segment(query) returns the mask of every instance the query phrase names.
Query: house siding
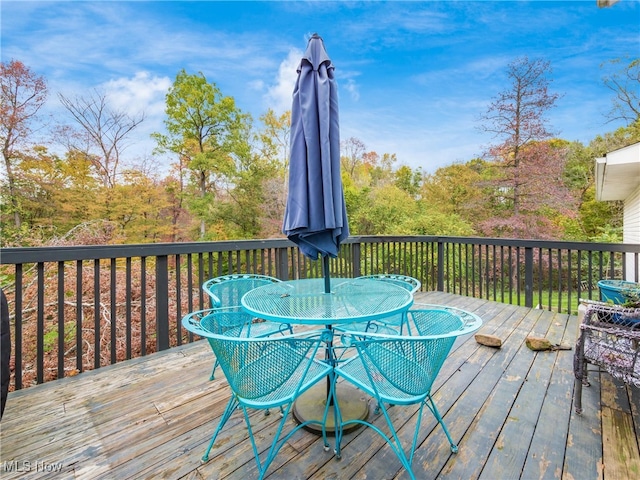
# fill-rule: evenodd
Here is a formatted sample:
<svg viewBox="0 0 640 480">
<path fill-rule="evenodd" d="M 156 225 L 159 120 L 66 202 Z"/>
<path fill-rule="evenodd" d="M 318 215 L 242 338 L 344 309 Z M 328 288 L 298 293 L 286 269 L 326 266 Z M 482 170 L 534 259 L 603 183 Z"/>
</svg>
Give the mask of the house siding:
<svg viewBox="0 0 640 480">
<path fill-rule="evenodd" d="M 623 224 L 623 243 L 640 244 L 640 184 L 631 195 L 625 199 L 624 203 Z M 634 256 L 626 254 L 626 279 L 630 281 L 639 281 L 638 274 L 640 270 L 640 264 L 634 264 Z"/>
</svg>

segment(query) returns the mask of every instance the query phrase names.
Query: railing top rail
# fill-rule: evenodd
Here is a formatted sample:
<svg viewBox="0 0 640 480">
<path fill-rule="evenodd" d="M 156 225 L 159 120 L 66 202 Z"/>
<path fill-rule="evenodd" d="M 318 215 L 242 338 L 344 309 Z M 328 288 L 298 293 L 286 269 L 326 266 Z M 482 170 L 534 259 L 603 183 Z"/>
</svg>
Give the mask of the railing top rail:
<svg viewBox="0 0 640 480">
<path fill-rule="evenodd" d="M 380 243 L 381 241 L 390 242 L 431 242 L 454 243 L 477 245 L 506 246 L 517 247 L 544 248 L 591 251 L 621 252 L 640 253 L 640 244 L 616 243 L 606 243 L 546 240 L 493 238 L 481 237 L 415 236 L 351 236 L 344 243 Z"/>
<path fill-rule="evenodd" d="M 264 240 L 247 240 L 204 242 L 164 243 L 113 245 L 42 247 L 6 248 L 0 252 L 0 264 L 9 264 L 60 261 L 121 258 L 132 257 L 151 257 L 156 256 L 221 252 L 293 247 L 296 245 L 286 239 L 266 239 Z"/>
<path fill-rule="evenodd" d="M 273 239 L 243 240 L 204 242 L 164 243 L 86 246 L 32 247 L 4 248 L 0 252 L 0 264 L 8 264 L 103 259 L 135 257 L 149 257 L 170 255 L 193 254 L 296 247 L 296 245 L 285 238 Z M 575 250 L 580 251 L 619 252 L 640 253 L 640 244 L 617 244 L 607 243 L 504 239 L 498 238 L 426 236 L 353 236 L 346 239 L 345 244 L 410 242 L 423 243 L 453 243 L 473 245 L 505 246 L 510 247 Z"/>
</svg>

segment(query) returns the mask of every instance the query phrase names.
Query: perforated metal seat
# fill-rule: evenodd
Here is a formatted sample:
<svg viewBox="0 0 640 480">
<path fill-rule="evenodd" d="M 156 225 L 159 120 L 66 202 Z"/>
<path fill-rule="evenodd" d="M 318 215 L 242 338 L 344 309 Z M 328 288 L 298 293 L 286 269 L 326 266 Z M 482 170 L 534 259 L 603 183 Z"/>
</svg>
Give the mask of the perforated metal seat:
<svg viewBox="0 0 640 480">
<path fill-rule="evenodd" d="M 458 449 L 449 432 L 431 396 L 431 388 L 457 337 L 474 332 L 483 324 L 480 318 L 472 314 L 462 316 L 443 309 L 412 310 L 411 314 L 416 318 L 424 331 L 430 330 L 432 334 L 416 336 L 384 335 L 370 333 L 343 331 L 343 335 L 351 337 L 349 343 L 357 349 L 358 354 L 337 365 L 335 371 L 337 375 L 373 397 L 384 417 L 389 431 L 388 435 L 378 426 L 365 420 L 355 419 L 343 422 L 340 418 L 340 427 L 336 441 L 336 453 L 341 456 L 340 445 L 344 428 L 355 423 L 363 424 L 375 430 L 390 446 L 411 477 L 416 478 L 411 467 L 418 437 L 424 405 L 430 410 L 445 432 L 452 452 L 456 453 Z M 389 414 L 387 405 L 409 405 L 420 404 L 413 438 L 410 448 L 407 453 L 400 440 Z"/>
<path fill-rule="evenodd" d="M 293 333 L 293 329 L 289 324 L 267 321 L 253 317 L 248 314 L 242 312 L 240 305 L 242 296 L 252 289 L 275 282 L 280 282 L 278 278 L 256 274 L 233 274 L 213 278 L 205 282 L 202 286 L 203 290 L 209 295 L 212 308 L 229 307 L 236 307 L 234 314 L 229 317 L 229 321 L 235 321 L 240 324 L 252 323 L 251 328 L 244 328 L 239 330 L 239 336 L 267 337 L 276 334 Z M 216 358 L 210 378 L 213 381 L 218 362 Z"/>
<path fill-rule="evenodd" d="M 203 463 L 208 461 L 210 452 L 220 431 L 233 413 L 238 409 L 242 410 L 259 472 L 259 479 L 263 477 L 279 450 L 296 431 L 310 424 L 321 425 L 325 449 L 329 449 L 325 427 L 330 401 L 326 406 L 322 420 L 308 420 L 297 425 L 283 435 L 283 429 L 288 420 L 288 414 L 294 401 L 304 392 L 333 373 L 331 365 L 316 359 L 319 347 L 330 341 L 331 331 L 321 330 L 268 338 L 240 337 L 236 335 L 238 326 L 227 322 L 228 311 L 217 309 L 209 310 L 194 312 L 184 317 L 182 321 L 184 328 L 207 339 L 220 364 L 232 392 L 230 399 L 202 459 Z M 251 425 L 248 409 L 258 409 L 267 410 L 276 407 L 282 408 L 283 415 L 267 453 L 262 460 Z M 336 412 L 338 406 L 334 404 L 331 408 Z"/>
<path fill-rule="evenodd" d="M 277 278 L 265 275 L 253 274 L 231 274 L 212 278 L 203 283 L 202 287 L 203 291 L 209 295 L 211 302 L 211 308 L 234 306 L 240 306 L 242 296 L 252 289 L 271 283 L 280 282 Z"/>
<path fill-rule="evenodd" d="M 413 277 L 405 275 L 395 274 L 375 274 L 371 275 L 361 276 L 357 278 L 371 279 L 390 282 L 396 284 L 405 288 L 413 293 L 415 293 L 420 290 L 421 286 L 421 282 L 417 279 Z"/>
</svg>

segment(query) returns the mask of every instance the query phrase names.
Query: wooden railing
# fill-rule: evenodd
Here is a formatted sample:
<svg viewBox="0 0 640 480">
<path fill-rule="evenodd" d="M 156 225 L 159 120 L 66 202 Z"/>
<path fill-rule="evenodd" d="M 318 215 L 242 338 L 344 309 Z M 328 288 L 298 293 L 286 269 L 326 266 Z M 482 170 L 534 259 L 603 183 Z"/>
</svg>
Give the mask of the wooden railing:
<svg viewBox="0 0 640 480">
<path fill-rule="evenodd" d="M 210 306 L 199 285 L 211 277 L 233 273 L 260 273 L 284 279 L 322 277 L 321 262 L 306 259 L 294 244 L 285 239 L 222 242 L 3 249 L 0 255 L 0 283 L 10 302 L 14 362 L 11 388 L 18 389 L 166 349 L 193 340 L 181 327 L 180 320 L 185 313 Z M 396 273 L 414 276 L 421 281 L 423 290 L 437 290 L 521 305 L 575 313 L 579 296 L 594 298 L 597 294 L 597 281 L 602 278 L 639 280 L 640 245 L 534 241 L 483 238 L 412 236 L 408 237 L 350 237 L 342 246 L 338 257 L 330 261 L 331 276 L 351 277 L 379 273 Z"/>
</svg>

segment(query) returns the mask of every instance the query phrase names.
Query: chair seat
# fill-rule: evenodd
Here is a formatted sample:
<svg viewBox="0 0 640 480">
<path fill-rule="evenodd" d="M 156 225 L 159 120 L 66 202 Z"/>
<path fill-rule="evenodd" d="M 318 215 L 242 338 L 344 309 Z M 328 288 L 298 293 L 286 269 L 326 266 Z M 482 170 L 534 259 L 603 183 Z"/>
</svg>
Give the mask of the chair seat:
<svg viewBox="0 0 640 480">
<path fill-rule="evenodd" d="M 356 331 L 391 335 L 402 334 L 405 326 L 407 327 L 407 331 L 411 334 L 407 319 L 406 312 L 405 312 L 376 320 L 375 324 L 372 322 L 362 322 L 349 325 L 347 329 L 351 331 Z M 375 274 L 357 277 L 359 278 L 387 282 L 404 288 L 413 294 L 421 288 L 421 282 L 417 279 L 409 276 L 397 274 Z"/>
<path fill-rule="evenodd" d="M 361 356 L 358 355 L 347 360 L 336 368 L 336 373 L 349 381 L 353 384 L 373 397 L 379 396 L 380 401 L 401 405 L 408 405 L 417 403 L 424 399 L 428 391 L 428 387 L 423 385 L 425 377 L 424 370 L 419 364 L 404 361 L 407 365 L 402 369 L 406 374 L 406 381 L 413 384 L 416 388 L 414 392 L 409 392 L 400 388 L 388 378 L 382 375 L 375 375 L 376 383 L 375 388 L 367 374 L 367 370 Z M 401 358 L 397 361 L 403 361 Z"/>
<path fill-rule="evenodd" d="M 226 330 L 227 334 L 243 338 L 252 336 L 259 337 L 267 337 L 279 333 L 284 333 L 286 329 L 291 335 L 293 331 L 292 326 L 273 322 L 267 322 L 263 320 L 254 320 L 246 314 L 240 315 L 242 298 L 249 290 L 273 283 L 281 282 L 276 278 L 264 275 L 243 273 L 226 275 L 213 278 L 203 283 L 202 289 L 210 298 L 211 308 L 219 308 L 223 307 L 232 309 L 237 314 L 231 314 L 227 320 L 221 320 L 220 326 Z M 216 358 L 210 377 L 212 381 L 215 377 L 215 372 L 218 362 Z M 235 332 L 235 325 L 242 325 L 242 329 Z"/>
</svg>

